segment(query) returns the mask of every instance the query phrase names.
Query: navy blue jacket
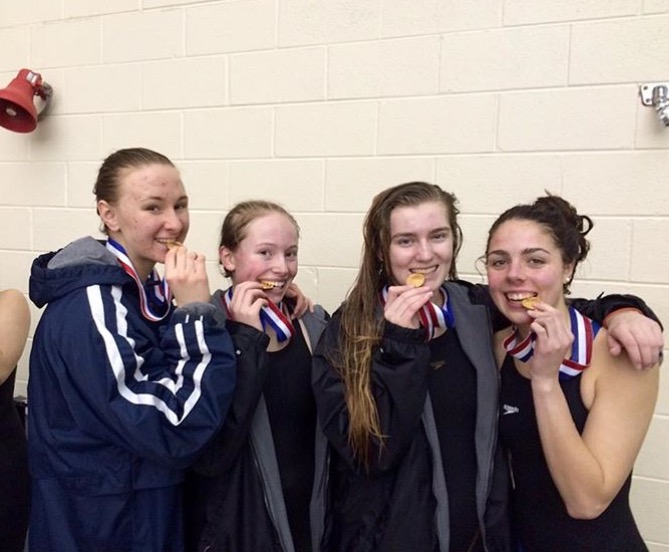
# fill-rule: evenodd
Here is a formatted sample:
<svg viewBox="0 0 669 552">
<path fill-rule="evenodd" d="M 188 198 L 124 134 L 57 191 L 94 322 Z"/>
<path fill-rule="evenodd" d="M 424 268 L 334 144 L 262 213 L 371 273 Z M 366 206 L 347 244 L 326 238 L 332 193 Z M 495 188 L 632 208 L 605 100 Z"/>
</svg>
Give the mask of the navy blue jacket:
<svg viewBox="0 0 669 552">
<path fill-rule="evenodd" d="M 91 238 L 82 238 L 60 251 L 38 257 L 31 266 L 30 297 L 39 308 L 48 303 L 36 331 L 30 358 L 29 395 L 29 456 L 33 487 L 30 539 L 30 551 L 143 551 L 180 552 L 183 548 L 179 485 L 185 468 L 224 422 L 235 384 L 235 357 L 230 335 L 215 322 L 213 305 L 198 302 L 174 309 L 161 322 L 148 321 L 141 313 L 137 286 L 103 244 Z"/>
</svg>

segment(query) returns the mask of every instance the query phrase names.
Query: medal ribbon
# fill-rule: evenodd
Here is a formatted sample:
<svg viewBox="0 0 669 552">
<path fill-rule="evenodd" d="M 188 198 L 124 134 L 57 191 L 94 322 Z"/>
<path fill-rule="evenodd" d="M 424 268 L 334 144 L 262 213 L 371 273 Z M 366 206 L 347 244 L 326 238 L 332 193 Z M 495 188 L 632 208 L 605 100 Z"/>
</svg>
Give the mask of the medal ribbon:
<svg viewBox="0 0 669 552">
<path fill-rule="evenodd" d="M 559 371 L 559 376 L 562 380 L 571 378 L 579 374 L 590 365 L 594 339 L 600 328 L 600 324 L 584 316 L 573 307 L 569 307 L 569 312 L 571 329 L 574 339 L 570 356 L 562 361 Z M 503 344 L 508 354 L 523 362 L 527 362 L 533 355 L 536 339 L 536 335 L 532 332 L 526 338 L 519 342 L 518 330 L 514 329 L 513 333 L 504 340 Z"/>
<path fill-rule="evenodd" d="M 106 244 L 106 248 L 116 256 L 121 266 L 126 273 L 134 279 L 137 285 L 140 299 L 140 306 L 143 316 L 147 319 L 154 322 L 162 320 L 169 314 L 172 298 L 172 294 L 168 284 L 165 280 L 161 279 L 159 273 L 154 269 L 150 274 L 146 282 L 142 282 L 132 264 L 123 246 L 109 237 Z M 162 314 L 156 314 L 152 308 L 151 302 L 162 310 Z"/>
<path fill-rule="evenodd" d="M 269 300 L 266 306 L 261 307 L 260 314 L 260 319 L 264 332 L 268 324 L 273 329 L 279 342 L 283 342 L 292 338 L 295 333 L 295 329 L 289 318 L 283 311 L 283 303 L 277 305 Z M 229 306 L 232 299 L 233 288 L 231 286 L 223 295 L 228 318 L 235 320 L 231 312 Z"/>
<path fill-rule="evenodd" d="M 419 318 L 420 324 L 425 330 L 426 334 L 426 340 L 428 341 L 434 338 L 438 328 L 449 329 L 455 327 L 455 321 L 453 311 L 450 302 L 450 298 L 447 297 L 443 307 L 435 303 L 430 301 L 423 305 L 417 313 Z M 388 290 L 386 285 L 382 290 L 382 301 L 385 306 L 387 300 Z M 442 296 L 445 295 L 441 289 Z"/>
</svg>

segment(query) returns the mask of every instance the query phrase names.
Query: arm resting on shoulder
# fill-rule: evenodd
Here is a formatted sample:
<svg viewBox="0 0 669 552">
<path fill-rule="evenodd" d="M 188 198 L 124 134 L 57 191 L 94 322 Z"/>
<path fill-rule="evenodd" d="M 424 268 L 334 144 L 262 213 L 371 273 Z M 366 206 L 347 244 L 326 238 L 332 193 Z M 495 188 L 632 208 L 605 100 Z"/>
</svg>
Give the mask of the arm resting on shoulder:
<svg viewBox="0 0 669 552">
<path fill-rule="evenodd" d="M 593 300 L 578 298 L 569 299 L 569 303 L 582 313 L 592 319 L 603 324 L 609 330 L 608 337 L 609 349 L 614 356 L 618 356 L 623 349 L 627 352 L 634 368 L 649 368 L 661 362 L 663 345 L 662 327 L 658 318 L 642 299 L 633 295 L 618 294 L 601 295 Z M 503 329 L 510 324 L 493 304 L 487 285 L 458 281 L 469 288 L 469 295 L 472 303 L 485 305 L 489 308 L 494 332 Z"/>
<path fill-rule="evenodd" d="M 600 295 L 596 300 L 573 299 L 569 302 L 578 310 L 587 316 L 602 323 L 608 330 L 608 346 L 612 356 L 618 356 L 625 349 L 633 366 L 638 369 L 651 367 L 661 363 L 664 344 L 661 323 L 653 311 L 646 304 L 643 300 L 633 295 L 612 294 L 604 296 Z"/>
</svg>

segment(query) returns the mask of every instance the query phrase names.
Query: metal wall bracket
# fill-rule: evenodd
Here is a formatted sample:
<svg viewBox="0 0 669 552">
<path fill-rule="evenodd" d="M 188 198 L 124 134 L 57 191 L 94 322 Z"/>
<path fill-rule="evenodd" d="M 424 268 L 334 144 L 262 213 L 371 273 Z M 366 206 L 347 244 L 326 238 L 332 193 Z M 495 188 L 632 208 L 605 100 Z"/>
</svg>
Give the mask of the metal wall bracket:
<svg viewBox="0 0 669 552">
<path fill-rule="evenodd" d="M 657 83 L 646 83 L 639 86 L 639 91 L 643 105 L 653 107 L 661 121 L 667 127 L 669 127 L 669 83 L 665 82 L 659 82 Z"/>
<path fill-rule="evenodd" d="M 663 86 L 669 88 L 669 82 L 657 82 L 653 83 L 645 83 L 639 86 L 639 90 L 642 102 L 646 106 L 653 106 L 653 90 L 657 87 Z"/>
</svg>

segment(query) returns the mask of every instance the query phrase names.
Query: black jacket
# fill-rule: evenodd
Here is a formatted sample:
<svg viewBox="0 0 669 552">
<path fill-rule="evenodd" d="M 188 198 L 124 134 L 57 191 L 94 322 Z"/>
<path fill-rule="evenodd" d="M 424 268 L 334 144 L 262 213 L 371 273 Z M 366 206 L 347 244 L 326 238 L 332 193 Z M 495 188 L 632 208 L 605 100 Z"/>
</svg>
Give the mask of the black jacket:
<svg viewBox="0 0 669 552">
<path fill-rule="evenodd" d="M 314 355 L 313 383 L 320 423 L 335 453 L 331 460 L 331 507 L 336 509 L 337 527 L 332 522 L 334 516 L 329 516 L 320 550 L 324 552 L 378 552 L 403 551 L 422 552 L 449 551 L 448 497 L 443 474 L 440 449 L 427 384 L 430 359 L 430 352 L 422 330 L 412 330 L 386 323 L 382 341 L 372 360 L 372 389 L 378 409 L 382 432 L 388 437 L 380 454 L 377 443 L 373 443 L 370 458 L 374 459 L 367 474 L 354 459 L 348 441 L 348 416 L 341 379 L 327 360 L 328 352 L 337 347 L 340 319 L 336 312 Z M 486 307 L 470 303 L 467 286 L 448 281 L 445 286 L 453 308 L 459 342 L 477 372 L 476 452 L 478 465 L 476 500 L 481 535 L 489 551 L 506 552 L 509 545 L 507 510 L 508 484 L 507 471 L 497 448 L 497 404 L 499 388 L 499 376 L 492 353 L 490 321 Z"/>
<path fill-rule="evenodd" d="M 263 376 L 267 368 L 267 336 L 254 328 L 243 324 L 227 321 L 237 355 L 237 385 L 230 410 L 223 429 L 212 441 L 187 475 L 185 487 L 186 551 L 231 552 L 297 552 L 293 544 L 284 502 L 267 410 L 262 394 Z M 317 342 L 328 318 L 324 310 L 317 306 L 315 313 L 306 313 L 301 320 L 304 335 L 312 347 Z M 326 439 L 317 429 L 316 446 Z"/>
</svg>

